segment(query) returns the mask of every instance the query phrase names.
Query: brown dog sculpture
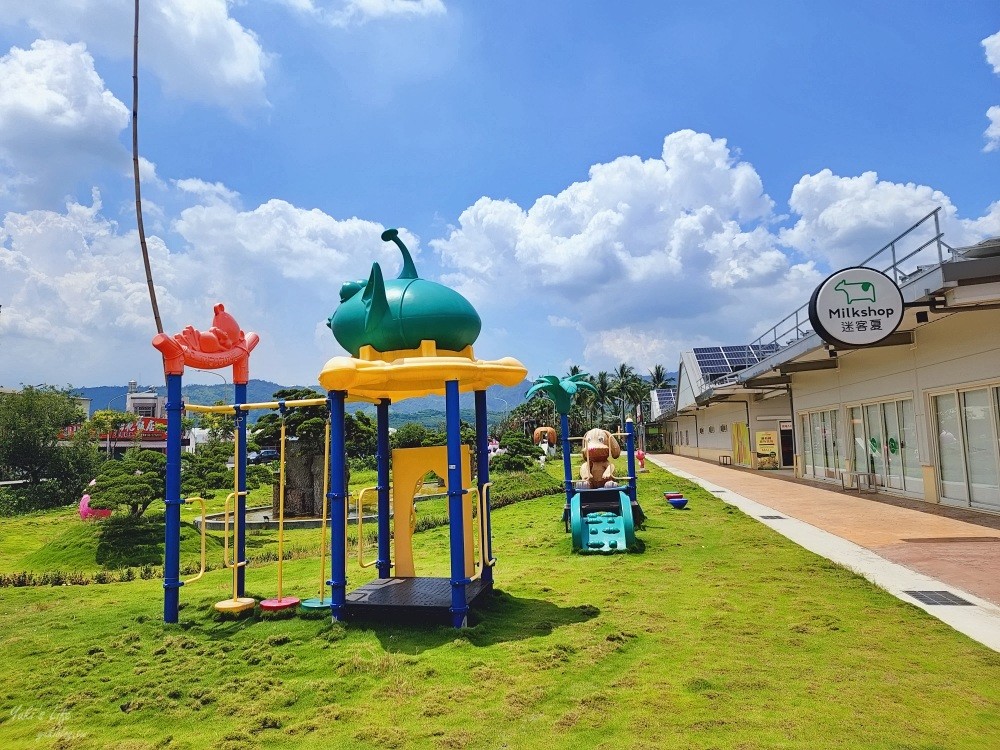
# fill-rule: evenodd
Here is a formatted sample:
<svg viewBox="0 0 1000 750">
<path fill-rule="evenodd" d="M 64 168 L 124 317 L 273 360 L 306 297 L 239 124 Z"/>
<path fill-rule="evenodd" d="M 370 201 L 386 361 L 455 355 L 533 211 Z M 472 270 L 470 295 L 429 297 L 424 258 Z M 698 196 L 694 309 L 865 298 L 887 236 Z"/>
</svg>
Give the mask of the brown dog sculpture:
<svg viewBox="0 0 1000 750">
<path fill-rule="evenodd" d="M 619 458 L 621 451 L 620 447 L 614 436 L 606 430 L 594 428 L 590 430 L 584 435 L 582 452 L 584 460 L 580 470 L 581 481 L 577 487 L 583 489 L 589 488 L 593 489 L 618 486 L 615 476 L 615 466 L 611 459 Z"/>
</svg>

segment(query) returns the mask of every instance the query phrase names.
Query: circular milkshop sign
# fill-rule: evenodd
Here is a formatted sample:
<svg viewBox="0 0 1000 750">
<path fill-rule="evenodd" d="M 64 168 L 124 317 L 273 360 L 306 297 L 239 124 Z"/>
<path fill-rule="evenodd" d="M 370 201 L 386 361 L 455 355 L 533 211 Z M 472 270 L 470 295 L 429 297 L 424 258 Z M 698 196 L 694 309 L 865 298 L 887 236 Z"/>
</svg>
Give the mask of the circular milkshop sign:
<svg viewBox="0 0 1000 750">
<path fill-rule="evenodd" d="M 864 267 L 851 267 L 835 272 L 816 288 L 809 302 L 809 317 L 815 331 L 828 343 L 839 346 L 854 347 L 876 344 L 895 332 L 902 320 L 905 305 L 899 287 L 884 273 Z"/>
</svg>

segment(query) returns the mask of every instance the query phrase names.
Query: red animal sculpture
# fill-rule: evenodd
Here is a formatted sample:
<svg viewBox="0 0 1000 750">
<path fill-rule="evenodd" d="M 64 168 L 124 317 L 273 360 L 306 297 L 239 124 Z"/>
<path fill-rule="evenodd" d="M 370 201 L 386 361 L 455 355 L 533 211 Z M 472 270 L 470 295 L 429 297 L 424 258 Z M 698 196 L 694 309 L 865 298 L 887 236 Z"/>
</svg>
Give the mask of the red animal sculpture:
<svg viewBox="0 0 1000 750">
<path fill-rule="evenodd" d="M 217 369 L 232 365 L 234 369 L 233 382 L 245 384 L 249 375 L 249 354 L 260 340 L 256 333 L 245 334 L 233 316 L 225 311 L 224 305 L 220 303 L 213 307 L 214 317 L 211 327 L 205 331 L 200 331 L 191 326 L 186 327 L 182 332 L 172 337 L 159 333 L 153 340 L 153 346 L 163 353 L 166 374 L 182 374 L 185 366 L 203 369 Z"/>
</svg>

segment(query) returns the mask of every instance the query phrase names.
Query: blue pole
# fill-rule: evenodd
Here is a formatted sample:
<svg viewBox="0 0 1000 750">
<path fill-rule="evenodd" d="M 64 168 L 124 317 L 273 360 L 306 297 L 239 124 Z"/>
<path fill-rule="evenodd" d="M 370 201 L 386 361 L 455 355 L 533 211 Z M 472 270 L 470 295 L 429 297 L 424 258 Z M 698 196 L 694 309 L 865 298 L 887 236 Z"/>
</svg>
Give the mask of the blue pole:
<svg viewBox="0 0 1000 750">
<path fill-rule="evenodd" d="M 182 376 L 178 374 L 166 374 L 167 392 L 167 457 L 165 481 L 165 548 L 164 571 L 164 623 L 177 623 L 179 610 L 179 587 L 183 585 L 180 579 L 180 507 L 182 503 L 181 496 L 181 419 L 183 406 L 181 393 Z"/>
<path fill-rule="evenodd" d="M 489 441 L 487 417 L 487 402 L 485 390 L 476 390 L 475 394 L 476 460 L 478 477 L 477 477 L 480 493 L 484 492 L 484 487 L 489 481 Z M 493 568 L 488 565 L 489 560 L 493 558 L 492 547 L 491 508 L 488 496 L 484 504 L 484 513 L 481 526 L 485 535 L 485 543 L 481 545 L 485 551 L 486 559 L 481 561 L 482 567 L 482 579 L 491 589 L 493 584 Z"/>
<path fill-rule="evenodd" d="M 381 399 L 376 407 L 377 425 L 377 480 L 378 520 L 378 557 L 376 565 L 380 579 L 390 578 L 391 572 L 390 537 L 390 487 L 389 464 L 390 454 L 389 431 L 389 399 Z"/>
<path fill-rule="evenodd" d="M 330 471 L 330 485 L 327 497 L 331 515 L 331 579 L 328 583 L 331 587 L 331 614 L 334 621 L 346 619 L 346 520 L 345 516 L 347 493 L 345 478 L 345 413 L 346 391 L 329 391 L 328 396 L 331 426 L 331 436 L 329 461 Z"/>
<path fill-rule="evenodd" d="M 571 503 L 572 497 L 575 493 L 571 463 L 571 451 L 569 429 L 569 420 L 567 414 L 561 414 L 562 449 L 564 464 L 565 490 L 567 507 Z"/>
<path fill-rule="evenodd" d="M 462 471 L 460 427 L 459 383 L 456 379 L 445 382 L 447 443 L 449 530 L 451 561 L 451 609 L 453 627 L 460 628 L 467 626 L 468 605 L 466 591 L 468 580 L 465 574 L 465 544 L 463 502 Z"/>
<path fill-rule="evenodd" d="M 235 383 L 235 411 L 236 429 L 235 438 L 237 442 L 236 453 L 238 476 L 236 506 L 236 522 L 238 526 L 238 542 L 235 559 L 237 563 L 246 559 L 246 492 L 247 484 L 246 480 L 247 464 L 247 414 L 238 407 L 247 403 L 247 383 Z M 245 567 L 237 567 L 237 597 L 245 597 Z"/>
<path fill-rule="evenodd" d="M 636 478 L 635 449 L 635 425 L 631 418 L 627 418 L 625 426 L 626 432 L 627 467 L 629 478 L 628 489 L 628 493 L 632 502 L 637 502 L 637 494 L 636 489 L 637 485 Z"/>
</svg>

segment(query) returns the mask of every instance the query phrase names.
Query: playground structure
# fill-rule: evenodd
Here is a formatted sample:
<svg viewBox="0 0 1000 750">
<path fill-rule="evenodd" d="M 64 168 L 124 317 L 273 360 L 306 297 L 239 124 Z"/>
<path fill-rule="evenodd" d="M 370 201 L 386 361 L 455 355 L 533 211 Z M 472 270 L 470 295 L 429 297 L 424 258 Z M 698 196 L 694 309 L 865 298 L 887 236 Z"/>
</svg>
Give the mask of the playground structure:
<svg viewBox="0 0 1000 750">
<path fill-rule="evenodd" d="M 591 484 L 590 467 L 580 473 L 587 487 L 579 486 L 573 478 L 570 443 L 574 440 L 586 440 L 587 436 L 580 438 L 569 438 L 569 413 L 575 393 L 581 389 L 596 391 L 595 386 L 588 381 L 586 372 L 564 378 L 554 375 L 539 376 L 526 394 L 528 399 L 537 392 L 545 393 L 551 399 L 560 415 L 566 501 L 563 516 L 566 532 L 573 532 L 573 550 L 585 553 L 607 553 L 625 551 L 635 546 L 635 527 L 643 523 L 645 516 L 637 500 L 635 454 L 635 432 L 633 420 L 627 419 L 624 433 L 609 433 L 600 429 L 602 440 L 608 440 L 604 458 L 609 460 L 618 454 L 619 448 L 614 438 L 623 437 L 626 442 L 628 476 L 623 479 L 628 483 L 621 487 L 613 479 L 613 468 L 603 480 Z"/>
<path fill-rule="evenodd" d="M 447 613 L 454 628 L 466 626 L 470 604 L 493 586 L 493 557 L 490 518 L 486 388 L 492 385 L 514 386 L 524 380 L 526 369 L 517 359 L 477 360 L 471 348 L 482 326 L 477 313 L 458 292 L 418 277 L 409 253 L 394 230 L 386 230 L 381 239 L 396 242 L 404 258 L 399 278 L 385 282 L 377 262 L 367 282 L 347 282 L 340 291 L 341 304 L 327 323 L 337 339 L 352 355 L 330 358 L 318 376 L 325 398 L 246 404 L 250 354 L 260 337 L 244 333 L 220 304 L 215 307 L 216 317 L 208 336 L 189 327 L 175 337 L 158 334 L 152 344 L 163 354 L 167 385 L 167 440 L 164 622 L 178 622 L 180 580 L 179 575 L 181 414 L 185 411 L 233 414 L 235 425 L 232 557 L 226 561 L 233 571 L 232 598 L 216 605 L 220 611 L 241 612 L 257 605 L 246 593 L 246 415 L 252 409 L 285 409 L 324 405 L 329 413 L 324 495 L 330 524 L 330 578 L 321 570 L 319 596 L 301 603 L 307 608 L 329 607 L 334 621 L 356 616 Z M 377 570 L 377 579 L 348 593 L 347 584 L 347 517 L 349 498 L 345 475 L 345 404 L 362 400 L 376 405 L 377 485 L 362 491 L 358 498 L 359 563 Z M 412 553 L 413 496 L 423 476 L 432 470 L 446 481 L 449 522 L 450 577 L 418 577 Z M 445 396 L 447 446 L 394 451 L 390 492 L 389 406 L 396 401 L 433 394 Z M 233 366 L 234 404 L 220 406 L 184 406 L 180 393 L 185 365 L 210 370 Z M 472 485 L 470 449 L 461 445 L 459 395 L 474 392 L 477 478 Z M 364 495 L 376 493 L 378 550 L 375 561 L 363 562 L 362 532 Z M 261 604 L 273 610 L 300 605 L 298 598 L 284 595 L 280 552 L 278 596 Z M 478 527 L 473 529 L 472 492 L 477 494 Z M 279 547 L 283 538 L 283 513 L 279 513 Z"/>
<path fill-rule="evenodd" d="M 566 494 L 564 521 L 567 532 L 572 532 L 573 550 L 584 554 L 624 552 L 636 545 L 635 528 L 643 523 L 645 516 L 637 500 L 635 453 L 635 433 L 633 420 L 627 419 L 624 433 L 605 433 L 613 441 L 617 438 L 625 438 L 628 476 L 609 480 L 605 485 L 595 487 L 587 477 L 587 436 L 564 440 L 564 470 Z M 584 462 L 580 468 L 584 481 L 576 482 L 572 476 L 569 443 L 573 440 L 584 441 Z M 617 484 L 620 478 L 625 485 Z"/>
</svg>

